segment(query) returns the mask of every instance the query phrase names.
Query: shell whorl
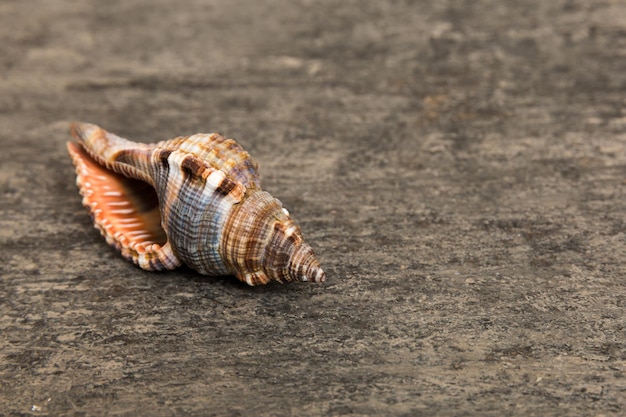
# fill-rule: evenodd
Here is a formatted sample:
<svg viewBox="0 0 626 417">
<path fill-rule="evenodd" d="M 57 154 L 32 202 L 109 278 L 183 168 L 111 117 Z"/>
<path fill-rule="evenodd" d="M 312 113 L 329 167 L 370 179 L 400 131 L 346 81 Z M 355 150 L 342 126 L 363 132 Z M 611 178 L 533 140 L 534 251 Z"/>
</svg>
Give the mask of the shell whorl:
<svg viewBox="0 0 626 417">
<path fill-rule="evenodd" d="M 231 269 L 240 271 L 239 279 L 251 285 L 264 284 L 273 279 L 280 282 L 301 281 L 324 281 L 324 275 L 309 245 L 304 242 L 299 228 L 283 208 L 280 202 L 264 191 L 251 190 L 244 202 L 234 207 L 224 227 L 222 258 L 228 261 Z"/>
<path fill-rule="evenodd" d="M 250 285 L 265 284 L 271 281 L 324 281 L 325 276 L 311 248 L 303 240 L 300 230 L 282 207 L 281 203 L 261 188 L 257 164 L 234 140 L 225 138 L 218 134 L 199 134 L 151 144 L 135 143 L 112 134 L 94 125 L 74 124 L 71 130 L 79 145 L 68 143 L 68 149 L 77 170 L 77 183 L 83 196 L 83 204 L 89 208 L 96 226 L 111 245 L 115 246 L 127 259 L 148 270 L 172 269 L 184 263 L 203 274 L 212 275 L 232 274 Z"/>
</svg>

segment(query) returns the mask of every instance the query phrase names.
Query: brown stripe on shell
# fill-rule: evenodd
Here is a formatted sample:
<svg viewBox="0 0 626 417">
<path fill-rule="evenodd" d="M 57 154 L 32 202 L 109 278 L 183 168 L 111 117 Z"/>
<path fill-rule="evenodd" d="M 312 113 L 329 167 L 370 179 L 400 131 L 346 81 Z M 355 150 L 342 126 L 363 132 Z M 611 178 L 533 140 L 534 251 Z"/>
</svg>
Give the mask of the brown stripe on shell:
<svg viewBox="0 0 626 417">
<path fill-rule="evenodd" d="M 201 177 L 203 172 L 209 167 L 202 161 L 195 156 L 189 155 L 182 160 L 181 168 L 186 175 L 196 177 Z"/>
<path fill-rule="evenodd" d="M 220 184 L 215 190 L 215 192 L 223 196 L 229 195 L 236 187 L 238 185 L 228 177 L 224 177 Z"/>
<path fill-rule="evenodd" d="M 174 151 L 170 149 L 156 149 L 155 152 L 156 160 L 160 161 L 161 165 L 168 166 L 168 159 L 171 154 Z"/>
</svg>

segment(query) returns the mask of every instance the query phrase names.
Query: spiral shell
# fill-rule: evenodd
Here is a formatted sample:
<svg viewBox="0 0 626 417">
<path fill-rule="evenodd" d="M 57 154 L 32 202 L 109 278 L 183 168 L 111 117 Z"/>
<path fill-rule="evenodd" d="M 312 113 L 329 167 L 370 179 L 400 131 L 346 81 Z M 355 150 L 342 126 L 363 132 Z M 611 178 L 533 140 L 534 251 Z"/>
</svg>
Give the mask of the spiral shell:
<svg viewBox="0 0 626 417">
<path fill-rule="evenodd" d="M 205 275 L 234 275 L 251 286 L 271 282 L 305 281 L 323 282 L 325 275 L 311 247 L 303 241 L 300 229 L 277 199 L 261 189 L 257 164 L 239 144 L 216 133 L 194 135 L 151 144 L 137 143 L 117 136 L 91 124 L 73 123 L 71 131 L 78 143 L 68 142 L 68 150 L 76 169 L 79 190 L 97 228 L 109 244 L 118 249 L 124 257 L 146 270 L 170 270 L 184 264 Z"/>
</svg>

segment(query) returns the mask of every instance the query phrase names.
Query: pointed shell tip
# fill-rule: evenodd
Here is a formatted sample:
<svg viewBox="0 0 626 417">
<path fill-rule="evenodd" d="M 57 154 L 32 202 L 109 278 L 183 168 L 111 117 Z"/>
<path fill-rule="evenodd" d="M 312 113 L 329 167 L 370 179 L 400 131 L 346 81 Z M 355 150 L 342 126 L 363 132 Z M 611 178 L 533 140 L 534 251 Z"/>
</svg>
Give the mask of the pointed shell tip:
<svg viewBox="0 0 626 417">
<path fill-rule="evenodd" d="M 314 281 L 317 282 L 324 282 L 326 278 L 326 274 L 325 273 L 321 268 L 319 268 L 316 273 Z"/>
</svg>

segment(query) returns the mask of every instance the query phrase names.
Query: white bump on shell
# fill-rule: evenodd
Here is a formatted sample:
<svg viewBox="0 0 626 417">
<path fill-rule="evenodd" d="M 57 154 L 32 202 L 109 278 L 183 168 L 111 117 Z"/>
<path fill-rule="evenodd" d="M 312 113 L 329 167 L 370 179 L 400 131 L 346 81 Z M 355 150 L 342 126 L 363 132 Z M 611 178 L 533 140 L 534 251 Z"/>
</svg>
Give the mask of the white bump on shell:
<svg viewBox="0 0 626 417">
<path fill-rule="evenodd" d="M 225 177 L 225 175 L 222 171 L 216 170 L 209 175 L 207 179 L 207 184 L 214 190 L 218 188 L 221 184 Z"/>
<path fill-rule="evenodd" d="M 296 227 L 292 225 L 287 229 L 285 231 L 284 236 L 288 238 L 296 231 Z"/>
</svg>

